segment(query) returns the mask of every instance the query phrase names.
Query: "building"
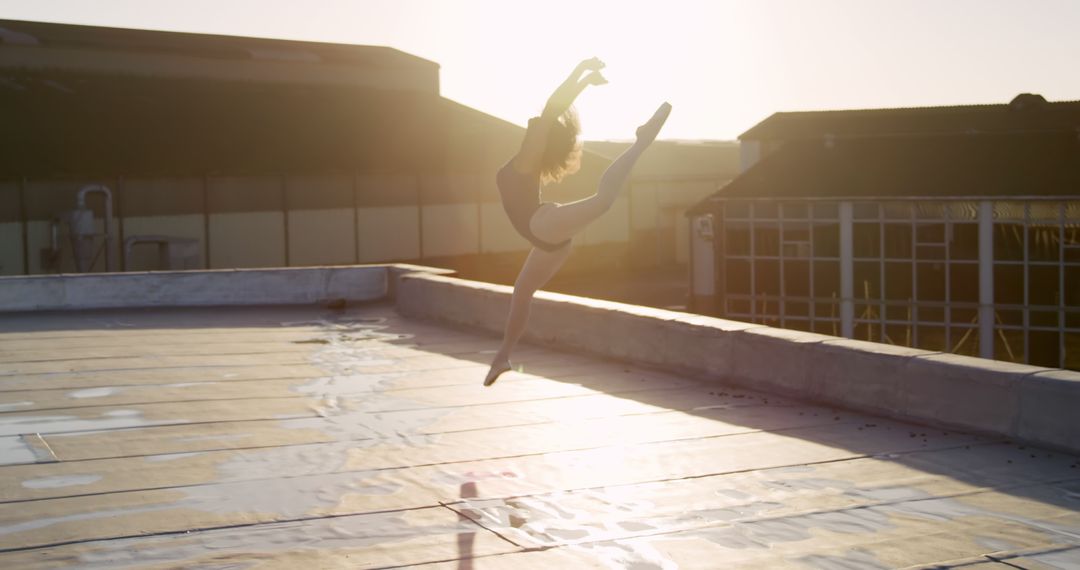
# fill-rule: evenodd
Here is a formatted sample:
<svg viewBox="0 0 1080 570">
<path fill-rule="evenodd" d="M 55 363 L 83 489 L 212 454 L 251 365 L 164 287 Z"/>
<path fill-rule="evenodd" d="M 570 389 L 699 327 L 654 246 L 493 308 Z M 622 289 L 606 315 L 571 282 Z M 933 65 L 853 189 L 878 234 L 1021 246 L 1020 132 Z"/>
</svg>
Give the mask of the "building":
<svg viewBox="0 0 1080 570">
<path fill-rule="evenodd" d="M 153 245 L 186 246 L 173 269 L 327 265 L 419 260 L 452 267 L 472 260 L 523 255 L 529 244 L 514 232 L 499 203 L 493 175 L 521 143 L 522 128 L 440 96 L 438 64 L 389 48 L 0 20 L 0 165 L 0 275 L 166 269 L 171 263 Z M 547 199 L 570 200 L 590 194 L 609 160 L 587 151 L 579 174 L 544 192 Z M 589 248 L 626 248 L 625 219 L 600 224 L 578 243 Z M 72 212 L 80 202 L 94 214 L 74 231 Z M 75 249 L 86 254 L 81 268 L 75 262 Z M 86 185 L 96 185 L 91 193 L 78 194 Z"/>
<path fill-rule="evenodd" d="M 685 271 L 689 248 L 686 211 L 695 204 L 713 193 L 738 174 L 739 145 L 733 141 L 695 140 L 657 140 L 635 165 L 632 177 L 624 193 L 629 223 L 629 241 L 633 254 L 630 265 L 647 268 L 650 272 L 657 268 L 679 266 Z M 630 142 L 597 141 L 586 143 L 585 148 L 612 160 L 629 147 Z"/>
<path fill-rule="evenodd" d="M 1039 95 L 1022 94 L 1006 105 L 992 105 L 775 114 L 742 135 L 742 174 L 692 209 L 692 296 L 696 311 L 732 318 L 847 337 L 1054 367 L 1080 368 L 1080 102 L 1047 102 Z"/>
</svg>

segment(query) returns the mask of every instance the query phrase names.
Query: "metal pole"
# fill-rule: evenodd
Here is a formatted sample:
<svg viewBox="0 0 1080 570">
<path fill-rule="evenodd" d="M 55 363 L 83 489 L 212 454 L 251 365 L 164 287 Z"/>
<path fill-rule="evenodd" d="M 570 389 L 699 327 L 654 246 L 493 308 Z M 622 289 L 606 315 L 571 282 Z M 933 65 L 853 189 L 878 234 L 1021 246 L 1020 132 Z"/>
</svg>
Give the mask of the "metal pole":
<svg viewBox="0 0 1080 570">
<path fill-rule="evenodd" d="M 353 237 L 354 259 L 354 263 L 360 265 L 359 226 L 358 199 L 358 172 L 354 172 L 352 176 L 352 198 L 353 220 Z"/>
<path fill-rule="evenodd" d="M 1059 279 L 1058 288 L 1058 326 L 1059 352 L 1059 360 L 1058 367 L 1065 368 L 1066 357 L 1065 328 L 1065 296 L 1066 292 L 1065 287 L 1065 236 L 1064 232 L 1065 228 L 1065 203 L 1061 202 L 1058 207 L 1058 275 Z"/>
<path fill-rule="evenodd" d="M 854 329 L 853 284 L 853 206 L 851 201 L 844 201 L 839 204 L 840 226 L 840 240 L 841 304 L 840 308 L 841 330 L 841 336 L 853 339 Z"/>
<path fill-rule="evenodd" d="M 418 240 L 418 254 L 421 261 L 424 257 L 424 233 L 423 228 L 424 220 L 423 211 L 424 207 L 423 196 L 423 181 L 420 174 L 415 175 L 416 185 L 417 206 Z"/>
<path fill-rule="evenodd" d="M 284 266 L 290 267 L 290 250 L 289 223 L 288 191 L 287 186 L 287 180 L 285 175 L 281 175 L 279 182 L 280 188 L 283 219 L 284 257 Z"/>
<path fill-rule="evenodd" d="M 994 359 L 994 290 L 993 267 L 993 203 L 987 200 L 979 201 L 978 229 L 979 233 L 979 255 L 979 354 L 981 358 Z"/>
<path fill-rule="evenodd" d="M 117 178 L 117 192 L 115 197 L 116 205 L 116 213 L 115 218 L 117 223 L 119 236 L 117 246 L 120 258 L 120 266 L 119 271 L 123 272 L 127 270 L 127 261 L 125 249 L 123 246 L 125 239 L 123 201 L 123 195 L 125 190 L 126 180 L 122 175 Z"/>
<path fill-rule="evenodd" d="M 30 275 L 30 262 L 28 238 L 28 221 L 26 202 L 26 176 L 20 178 L 19 187 L 19 202 L 21 226 L 22 253 L 23 255 L 23 275 Z"/>
<path fill-rule="evenodd" d="M 203 218 L 204 226 L 203 230 L 204 238 L 204 269 L 211 269 L 211 262 L 210 233 L 209 188 L 208 175 L 202 175 L 203 205 Z"/>
</svg>

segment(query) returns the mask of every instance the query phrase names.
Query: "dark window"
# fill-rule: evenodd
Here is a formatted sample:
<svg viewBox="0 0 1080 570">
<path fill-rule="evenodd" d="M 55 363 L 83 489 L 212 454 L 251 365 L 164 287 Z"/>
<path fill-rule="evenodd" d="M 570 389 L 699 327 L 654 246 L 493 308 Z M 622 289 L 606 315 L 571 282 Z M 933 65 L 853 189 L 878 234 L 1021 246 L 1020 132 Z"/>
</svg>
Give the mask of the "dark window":
<svg viewBox="0 0 1080 570">
<path fill-rule="evenodd" d="M 1023 243 L 1024 239 L 1023 230 L 1023 226 L 1019 224 L 1011 224 L 999 223 L 994 225 L 994 259 L 1002 261 L 1017 261 L 1023 259 Z"/>
<path fill-rule="evenodd" d="M 807 317 L 809 314 L 809 303 L 803 302 L 785 301 L 785 315 L 789 317 Z"/>
<path fill-rule="evenodd" d="M 754 253 L 755 257 L 764 256 L 779 256 L 779 234 L 777 226 L 773 225 L 764 225 L 759 223 L 754 225 Z"/>
<path fill-rule="evenodd" d="M 908 305 L 896 305 L 890 304 L 886 306 L 886 317 L 888 320 L 901 321 L 912 321 L 912 308 Z"/>
<path fill-rule="evenodd" d="M 916 260 L 945 260 L 945 249 L 944 245 L 918 245 L 916 248 Z"/>
<path fill-rule="evenodd" d="M 853 253 L 855 258 L 876 258 L 880 256 L 880 228 L 879 224 L 854 223 L 853 226 Z"/>
<path fill-rule="evenodd" d="M 880 342 L 880 324 L 876 323 L 854 323 L 853 338 L 857 340 L 863 340 L 873 342 Z"/>
<path fill-rule="evenodd" d="M 785 224 L 783 231 L 784 242 L 809 242 L 810 236 L 809 226 L 804 222 L 797 222 L 793 224 Z"/>
<path fill-rule="evenodd" d="M 945 301 L 945 277 L 944 264 L 940 263 L 918 263 L 916 270 L 916 298 L 921 301 Z"/>
<path fill-rule="evenodd" d="M 885 263 L 885 289 L 886 299 L 896 301 L 906 301 L 912 299 L 913 287 L 912 267 L 910 263 L 902 262 Z"/>
<path fill-rule="evenodd" d="M 1045 327 L 1058 328 L 1058 315 L 1057 311 L 1045 311 L 1033 310 L 1029 312 L 1029 325 L 1033 327 Z"/>
<path fill-rule="evenodd" d="M 727 314 L 736 314 L 747 315 L 751 313 L 751 303 L 749 299 L 727 299 Z"/>
<path fill-rule="evenodd" d="M 815 298 L 829 298 L 834 296 L 839 298 L 840 292 L 839 281 L 840 283 L 839 267 L 839 263 L 832 261 L 819 261 L 815 260 L 813 268 L 814 294 Z"/>
<path fill-rule="evenodd" d="M 791 319 L 789 318 L 785 320 L 785 328 L 792 330 L 804 331 L 810 332 L 810 323 L 808 320 L 798 319 Z"/>
<path fill-rule="evenodd" d="M 955 263 L 950 265 L 950 300 L 954 302 L 978 302 L 979 298 L 979 272 L 978 265 L 974 264 L 960 263 Z"/>
<path fill-rule="evenodd" d="M 1058 331 L 1045 331 L 1033 330 L 1029 332 L 1029 346 L 1030 358 L 1029 363 L 1038 366 L 1051 367 L 1055 368 L 1059 366 L 1060 352 L 1060 340 Z"/>
<path fill-rule="evenodd" d="M 762 260 L 760 259 L 755 261 L 755 294 L 774 295 L 778 296 L 780 294 L 779 279 L 779 262 L 775 260 Z"/>
<path fill-rule="evenodd" d="M 745 224 L 735 223 L 729 223 L 725 225 L 725 231 L 724 235 L 725 241 L 725 251 L 727 255 L 731 255 L 750 256 L 750 235 L 749 226 Z"/>
<path fill-rule="evenodd" d="M 1023 304 L 1024 296 L 1023 269 L 1022 265 L 1011 265 L 995 264 L 994 269 L 994 293 L 995 303 L 1002 304 Z"/>
<path fill-rule="evenodd" d="M 1023 330 L 1007 329 L 995 327 L 994 348 L 994 356 L 996 360 L 1004 360 L 1014 362 L 1024 362 L 1025 355 L 1024 350 L 1024 337 Z"/>
<path fill-rule="evenodd" d="M 1011 326 L 1023 326 L 1023 311 L 1019 310 L 997 310 L 995 316 L 999 320 L 1001 324 Z"/>
<path fill-rule="evenodd" d="M 881 291 L 880 287 L 881 279 L 881 266 L 880 262 L 855 261 L 853 269 L 854 270 L 853 281 L 854 290 L 853 293 L 856 299 L 867 299 L 876 300 L 881 298 Z"/>
<path fill-rule="evenodd" d="M 920 224 L 916 226 L 916 241 L 920 244 L 943 244 L 945 241 L 945 228 L 944 224 Z"/>
<path fill-rule="evenodd" d="M 826 320 L 824 321 L 815 319 L 813 326 L 813 332 L 820 334 L 839 336 L 839 322 L 832 320 Z"/>
<path fill-rule="evenodd" d="M 1071 307 L 1080 307 L 1080 266 L 1071 265 L 1064 268 L 1065 276 L 1065 305 Z"/>
<path fill-rule="evenodd" d="M 1080 370 L 1080 333 L 1076 332 L 1067 332 L 1064 334 L 1065 340 L 1065 358 L 1064 367 L 1073 370 Z"/>
<path fill-rule="evenodd" d="M 944 323 L 945 319 L 945 310 L 943 307 L 929 306 L 920 306 L 918 309 L 918 320 L 922 322 L 939 323 Z"/>
<path fill-rule="evenodd" d="M 1029 269 L 1029 305 L 1042 305 L 1057 306 L 1059 302 L 1059 266 L 1030 265 Z"/>
<path fill-rule="evenodd" d="M 978 260 L 978 226 L 975 224 L 953 224 L 952 229 L 953 234 L 952 237 L 953 241 L 950 245 L 950 255 L 952 259 L 974 260 Z"/>
<path fill-rule="evenodd" d="M 951 311 L 951 318 L 954 323 L 959 324 L 971 324 L 973 325 L 977 323 L 977 319 L 978 309 L 974 308 L 953 308 Z"/>
<path fill-rule="evenodd" d="M 977 329 L 966 327 L 952 327 L 951 332 L 951 345 L 948 351 L 958 354 L 970 356 L 979 356 L 979 341 Z"/>
<path fill-rule="evenodd" d="M 743 260 L 729 260 L 726 261 L 725 272 L 725 281 L 728 294 L 734 294 L 751 295 L 750 262 Z"/>
<path fill-rule="evenodd" d="M 837 224 L 829 223 L 824 224 L 816 224 L 813 228 L 813 255 L 816 257 L 839 257 L 839 228 Z"/>
<path fill-rule="evenodd" d="M 1059 228 L 1056 224 L 1052 226 L 1035 226 L 1027 228 L 1028 234 L 1028 239 L 1027 244 L 1029 261 L 1036 261 L 1057 262 L 1059 259 Z"/>
<path fill-rule="evenodd" d="M 911 346 L 912 329 L 911 325 L 905 325 L 887 324 L 885 329 L 883 341 L 892 344 L 902 346 Z"/>
<path fill-rule="evenodd" d="M 810 289 L 809 262 L 805 261 L 785 261 L 784 266 L 784 296 L 807 297 L 810 293 Z"/>
<path fill-rule="evenodd" d="M 912 239 L 911 226 L 907 224 L 885 224 L 884 247 L 885 257 L 899 259 L 910 259 L 912 252 Z"/>
<path fill-rule="evenodd" d="M 935 351 L 946 351 L 945 340 L 945 328 L 938 326 L 931 326 L 919 325 L 917 328 L 917 348 Z"/>
</svg>

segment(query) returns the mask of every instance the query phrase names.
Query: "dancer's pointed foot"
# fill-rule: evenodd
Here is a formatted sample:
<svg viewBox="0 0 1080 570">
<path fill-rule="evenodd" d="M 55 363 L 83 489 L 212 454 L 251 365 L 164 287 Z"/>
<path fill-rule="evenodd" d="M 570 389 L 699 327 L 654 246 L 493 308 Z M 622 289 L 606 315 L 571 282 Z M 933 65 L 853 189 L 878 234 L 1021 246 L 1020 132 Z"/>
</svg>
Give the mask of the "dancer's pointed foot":
<svg viewBox="0 0 1080 570">
<path fill-rule="evenodd" d="M 512 368 L 508 360 L 499 360 L 492 364 L 486 377 L 483 384 L 485 387 L 490 386 L 495 383 L 502 374 L 512 369 Z"/>
<path fill-rule="evenodd" d="M 669 103 L 664 102 L 656 111 L 652 117 L 644 124 L 637 129 L 636 134 L 638 143 L 649 144 L 655 139 L 670 114 L 672 107 Z"/>
</svg>

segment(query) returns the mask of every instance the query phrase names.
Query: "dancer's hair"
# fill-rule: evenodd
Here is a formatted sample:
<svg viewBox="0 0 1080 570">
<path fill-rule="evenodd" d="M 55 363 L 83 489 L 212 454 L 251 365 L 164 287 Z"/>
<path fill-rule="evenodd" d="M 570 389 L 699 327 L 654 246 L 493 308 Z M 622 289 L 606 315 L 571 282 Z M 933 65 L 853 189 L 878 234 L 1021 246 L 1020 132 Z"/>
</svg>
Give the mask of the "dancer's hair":
<svg viewBox="0 0 1080 570">
<path fill-rule="evenodd" d="M 541 180 L 546 184 L 556 183 L 566 176 L 579 171 L 582 152 L 582 143 L 577 139 L 580 132 L 580 121 L 576 110 L 571 106 L 554 121 L 548 131 L 546 146 L 541 160 L 540 169 Z"/>
</svg>

